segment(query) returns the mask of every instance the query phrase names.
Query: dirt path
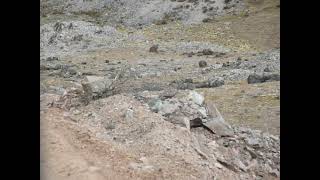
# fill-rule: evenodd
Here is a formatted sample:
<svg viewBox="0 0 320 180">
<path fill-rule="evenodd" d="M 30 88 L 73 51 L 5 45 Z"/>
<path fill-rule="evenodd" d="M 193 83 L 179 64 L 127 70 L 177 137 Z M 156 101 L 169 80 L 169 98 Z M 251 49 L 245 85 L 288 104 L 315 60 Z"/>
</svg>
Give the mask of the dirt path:
<svg viewBox="0 0 320 180">
<path fill-rule="evenodd" d="M 130 174 L 120 169 L 128 164 L 127 154 L 121 152 L 121 150 L 115 150 L 113 146 L 109 144 L 99 142 L 91 137 L 91 133 L 81 128 L 72 122 L 65 120 L 61 115 L 62 111 L 58 109 L 51 109 L 42 115 L 41 120 L 41 164 L 42 170 L 41 179 L 51 180 L 49 179 L 72 180 L 84 180 L 93 179 L 97 180 L 108 179 L 131 179 Z M 135 179 L 139 179 L 139 177 L 135 177 Z"/>
</svg>

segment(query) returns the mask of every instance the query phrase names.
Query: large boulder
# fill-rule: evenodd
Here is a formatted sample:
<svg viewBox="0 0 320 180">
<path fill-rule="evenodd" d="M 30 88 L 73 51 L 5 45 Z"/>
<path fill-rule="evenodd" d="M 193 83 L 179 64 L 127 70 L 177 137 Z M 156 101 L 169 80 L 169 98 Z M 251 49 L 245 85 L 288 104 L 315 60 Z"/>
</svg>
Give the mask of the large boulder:
<svg viewBox="0 0 320 180">
<path fill-rule="evenodd" d="M 161 97 L 157 96 L 150 99 L 148 103 L 149 107 L 152 111 L 160 114 L 166 118 L 166 120 L 174 124 L 180 125 L 184 127 L 189 127 L 189 121 L 198 118 L 202 119 L 207 117 L 207 113 L 205 108 L 203 105 L 204 101 L 204 97 L 200 94 L 195 91 L 182 91 L 178 93 L 174 97 L 165 99 L 161 99 Z"/>
<path fill-rule="evenodd" d="M 94 100 L 96 99 L 105 97 L 109 96 L 113 94 L 113 85 L 112 87 L 113 82 L 112 80 L 106 77 L 88 76 L 86 77 L 86 81 L 82 82 L 82 86 L 85 93 L 89 100 L 90 99 Z"/>
<path fill-rule="evenodd" d="M 225 121 L 216 107 L 213 103 L 207 102 L 209 103 L 206 103 L 208 115 L 208 116 L 207 120 L 202 123 L 216 134 L 222 136 L 232 136 L 234 135 L 234 131 L 232 127 Z"/>
</svg>

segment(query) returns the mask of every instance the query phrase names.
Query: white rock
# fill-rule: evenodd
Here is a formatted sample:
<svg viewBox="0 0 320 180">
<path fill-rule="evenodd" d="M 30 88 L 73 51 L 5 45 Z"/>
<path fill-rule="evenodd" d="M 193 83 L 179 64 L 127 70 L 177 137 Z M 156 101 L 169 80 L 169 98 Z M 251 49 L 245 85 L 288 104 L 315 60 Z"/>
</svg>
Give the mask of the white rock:
<svg viewBox="0 0 320 180">
<path fill-rule="evenodd" d="M 89 83 L 101 80 L 105 79 L 103 78 L 105 77 L 97 76 L 86 76 L 86 79 Z"/>
<path fill-rule="evenodd" d="M 131 120 L 133 117 L 134 111 L 131 109 L 127 109 L 126 113 L 125 114 L 125 119 L 127 120 Z"/>
<path fill-rule="evenodd" d="M 190 100 L 199 105 L 202 105 L 204 101 L 204 97 L 200 94 L 195 91 L 190 91 L 188 98 Z"/>
</svg>

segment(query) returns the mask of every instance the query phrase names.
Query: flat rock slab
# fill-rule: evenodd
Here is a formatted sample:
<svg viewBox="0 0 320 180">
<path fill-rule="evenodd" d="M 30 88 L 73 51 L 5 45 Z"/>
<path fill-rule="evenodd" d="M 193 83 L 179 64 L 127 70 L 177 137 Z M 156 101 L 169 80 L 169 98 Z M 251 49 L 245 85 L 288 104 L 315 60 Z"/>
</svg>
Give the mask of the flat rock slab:
<svg viewBox="0 0 320 180">
<path fill-rule="evenodd" d="M 210 120 L 204 123 L 202 123 L 216 134 L 220 136 L 233 136 L 234 134 L 234 132 L 230 125 L 223 121 L 222 121 L 218 118 L 213 118 L 215 119 L 210 119 Z"/>
<path fill-rule="evenodd" d="M 213 103 L 206 103 L 208 113 L 208 117 L 209 117 L 207 121 L 202 123 L 206 126 L 211 130 L 218 135 L 223 136 L 233 136 L 234 134 L 234 132 L 231 126 L 225 121 L 216 107 Z"/>
</svg>

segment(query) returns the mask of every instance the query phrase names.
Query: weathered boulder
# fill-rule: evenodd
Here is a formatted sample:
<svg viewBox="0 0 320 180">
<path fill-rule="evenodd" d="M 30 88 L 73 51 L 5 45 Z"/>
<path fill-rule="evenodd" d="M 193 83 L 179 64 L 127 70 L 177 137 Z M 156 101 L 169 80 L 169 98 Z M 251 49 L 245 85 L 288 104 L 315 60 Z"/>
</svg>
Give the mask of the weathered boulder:
<svg viewBox="0 0 320 180">
<path fill-rule="evenodd" d="M 92 100 L 109 96 L 113 94 L 113 85 L 112 87 L 113 82 L 112 80 L 105 77 L 87 76 L 85 82 L 82 82 L 82 86 L 85 93 L 88 99 L 92 99 Z"/>
<path fill-rule="evenodd" d="M 221 77 L 211 77 L 213 78 L 209 78 L 208 83 L 209 87 L 218 87 L 224 85 L 224 79 Z"/>
<path fill-rule="evenodd" d="M 259 73 L 255 73 L 250 75 L 249 76 L 247 80 L 249 85 L 250 84 L 259 83 L 263 83 L 269 81 L 280 81 L 280 74 L 274 73 L 263 73 L 257 74 Z"/>
<path fill-rule="evenodd" d="M 198 118 L 205 118 L 207 117 L 207 113 L 205 108 L 203 105 L 204 101 L 204 97 L 200 94 L 194 91 L 182 91 L 184 92 L 180 92 L 174 97 L 160 100 L 162 99 L 158 97 L 156 97 L 151 99 L 148 103 L 149 106 L 152 111 L 160 114 L 166 118 L 166 120 L 174 124 L 182 125 L 184 127 L 188 127 L 189 121 Z"/>
<path fill-rule="evenodd" d="M 195 91 L 190 91 L 189 95 L 188 96 L 189 100 L 190 100 L 198 105 L 202 105 L 204 101 L 204 97 L 200 94 Z"/>
<path fill-rule="evenodd" d="M 216 107 L 213 103 L 206 103 L 207 107 L 208 117 L 206 121 L 202 123 L 216 134 L 222 136 L 232 136 L 234 135 L 234 131 L 230 125 L 225 121 Z"/>
</svg>

